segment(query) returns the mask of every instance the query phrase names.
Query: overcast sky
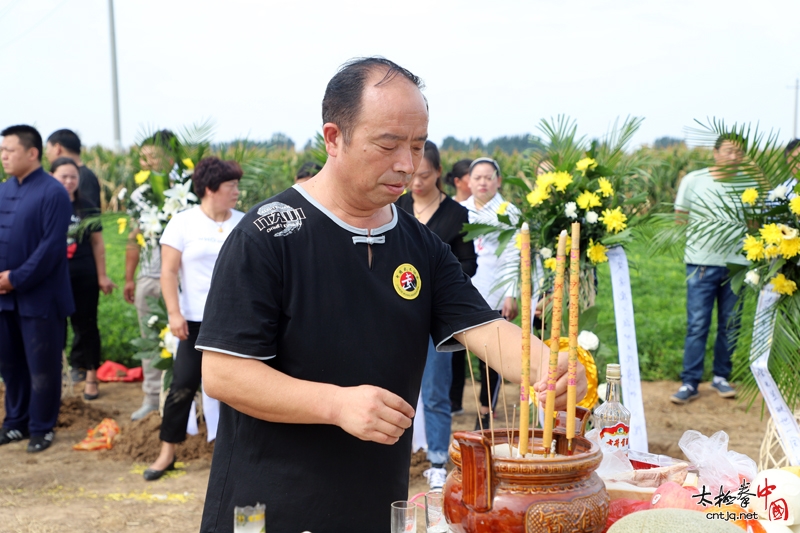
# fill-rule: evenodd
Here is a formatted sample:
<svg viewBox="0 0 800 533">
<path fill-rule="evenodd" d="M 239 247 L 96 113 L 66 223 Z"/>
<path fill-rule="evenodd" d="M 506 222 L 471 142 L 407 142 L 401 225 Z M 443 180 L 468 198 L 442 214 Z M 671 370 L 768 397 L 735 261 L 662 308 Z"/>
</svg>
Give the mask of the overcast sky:
<svg viewBox="0 0 800 533">
<path fill-rule="evenodd" d="M 135 142 L 143 130 L 167 127 L 175 129 L 210 118 L 215 123 L 215 140 L 267 139 L 275 132 L 287 133 L 300 147 L 321 128 L 321 101 L 327 82 L 343 61 L 356 56 L 384 55 L 424 79 L 430 107 L 429 137 L 437 143 L 447 136 L 484 138 L 536 132 L 539 120 L 563 113 L 577 119 L 580 133 L 600 137 L 617 118 L 632 115 L 646 117 L 634 143 L 648 143 L 663 135 L 682 137 L 695 118 L 757 123 L 764 129 L 779 129 L 784 140 L 792 137 L 795 99 L 794 82 L 800 75 L 800 0 L 669 0 L 472 1 L 418 0 L 375 1 L 115 0 L 122 135 L 123 146 Z M 44 136 L 61 127 L 75 129 L 86 143 L 114 146 L 107 0 L 0 0 L 0 52 L 3 82 L 0 86 L 0 124 L 27 123 L 36 125 Z"/>
</svg>

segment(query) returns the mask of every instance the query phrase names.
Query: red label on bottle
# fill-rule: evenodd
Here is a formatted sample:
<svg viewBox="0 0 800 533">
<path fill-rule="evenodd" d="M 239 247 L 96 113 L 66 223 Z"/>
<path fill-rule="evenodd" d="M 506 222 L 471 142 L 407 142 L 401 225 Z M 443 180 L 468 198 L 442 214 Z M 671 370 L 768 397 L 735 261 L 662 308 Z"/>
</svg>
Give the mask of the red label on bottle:
<svg viewBox="0 0 800 533">
<path fill-rule="evenodd" d="M 613 426 L 605 427 L 600 430 L 600 439 L 601 445 L 605 448 L 613 450 L 620 449 L 628 449 L 629 426 L 621 422 L 619 422 Z"/>
</svg>

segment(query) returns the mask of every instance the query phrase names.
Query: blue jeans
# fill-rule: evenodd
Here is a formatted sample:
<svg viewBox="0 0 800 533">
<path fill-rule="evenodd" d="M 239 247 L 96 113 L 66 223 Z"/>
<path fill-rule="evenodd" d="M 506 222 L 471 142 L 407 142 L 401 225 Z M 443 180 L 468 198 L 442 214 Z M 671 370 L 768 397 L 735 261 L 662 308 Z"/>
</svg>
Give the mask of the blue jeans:
<svg viewBox="0 0 800 533">
<path fill-rule="evenodd" d="M 710 327 L 713 307 L 717 303 L 718 324 L 717 335 L 714 347 L 713 374 L 728 379 L 732 368 L 731 357 L 735 347 L 729 337 L 740 328 L 735 312 L 739 298 L 731 290 L 728 267 L 694 265 L 686 264 L 687 282 L 687 331 L 685 343 L 683 370 L 681 377 L 683 383 L 691 385 L 696 389 L 702 379 L 704 368 L 705 349 Z"/>
<path fill-rule="evenodd" d="M 425 429 L 428 446 L 427 457 L 430 462 L 444 464 L 448 462 L 448 450 L 450 442 L 452 414 L 449 396 L 452 380 L 452 354 L 448 352 L 437 352 L 430 337 L 427 358 L 422 380 L 422 396 L 425 419 Z"/>
</svg>

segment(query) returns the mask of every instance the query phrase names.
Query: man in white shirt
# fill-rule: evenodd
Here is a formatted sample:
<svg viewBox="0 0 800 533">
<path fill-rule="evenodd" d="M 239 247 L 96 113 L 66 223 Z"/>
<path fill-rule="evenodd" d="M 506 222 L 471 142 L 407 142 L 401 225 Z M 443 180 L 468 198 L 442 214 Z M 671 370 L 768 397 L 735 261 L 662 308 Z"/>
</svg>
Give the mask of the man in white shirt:
<svg viewBox="0 0 800 533">
<path fill-rule="evenodd" d="M 496 234 L 478 236 L 474 241 L 478 267 L 472 283 L 491 307 L 499 312 L 507 320 L 511 321 L 518 315 L 518 309 L 516 300 L 517 284 L 517 270 L 520 259 L 519 251 L 515 246 L 513 237 L 498 258 L 497 252 L 500 243 Z M 472 224 L 476 223 L 498 225 L 498 213 L 508 215 L 512 223 L 516 223 L 521 213 L 514 205 L 505 201 L 498 191 L 502 181 L 499 165 L 494 159 L 484 157 L 474 160 L 470 166 L 469 186 L 473 196 L 461 203 L 469 212 L 469 220 Z M 488 427 L 489 403 L 489 384 L 492 392 L 491 406 L 495 405 L 501 377 L 492 369 L 487 377 L 485 365 L 481 365 L 481 404 L 480 408 L 481 422 L 475 425 L 477 430 L 481 424 Z"/>
</svg>

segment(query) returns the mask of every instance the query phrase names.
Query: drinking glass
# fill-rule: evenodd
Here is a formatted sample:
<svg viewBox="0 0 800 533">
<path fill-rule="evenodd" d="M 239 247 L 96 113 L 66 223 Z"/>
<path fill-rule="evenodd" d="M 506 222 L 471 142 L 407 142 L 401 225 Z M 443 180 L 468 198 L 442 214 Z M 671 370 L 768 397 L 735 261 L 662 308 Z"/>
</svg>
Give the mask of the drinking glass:
<svg viewBox="0 0 800 533">
<path fill-rule="evenodd" d="M 425 494 L 425 514 L 427 533 L 448 533 L 449 529 L 443 513 L 443 491 L 440 489 L 430 491 Z"/>
<path fill-rule="evenodd" d="M 416 533 L 416 507 L 413 502 L 405 501 L 399 501 L 391 503 L 391 533 Z"/>
</svg>

